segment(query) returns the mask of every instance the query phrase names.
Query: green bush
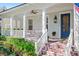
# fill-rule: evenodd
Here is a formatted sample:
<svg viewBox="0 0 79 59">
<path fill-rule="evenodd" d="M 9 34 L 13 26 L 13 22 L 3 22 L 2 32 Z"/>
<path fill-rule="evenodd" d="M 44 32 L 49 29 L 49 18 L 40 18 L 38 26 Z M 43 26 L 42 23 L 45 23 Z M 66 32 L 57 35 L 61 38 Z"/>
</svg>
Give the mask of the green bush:
<svg viewBox="0 0 79 59">
<path fill-rule="evenodd" d="M 0 52 L 3 52 L 1 53 L 0 54 L 2 54 L 6 56 L 11 55 L 15 55 L 13 56 L 17 55 L 10 49 L 6 47 L 4 46 L 6 45 L 0 45 Z"/>
<path fill-rule="evenodd" d="M 6 37 L 2 35 L 1 37 L 0 35 L 0 41 L 5 41 L 6 39 Z"/>
<path fill-rule="evenodd" d="M 6 47 L 8 49 L 8 55 L 20 55 L 20 56 L 26 56 L 26 55 L 29 56 L 30 55 L 30 56 L 35 56 L 36 54 L 35 54 L 35 46 L 34 46 L 34 43 L 30 41 L 25 41 L 25 39 L 24 38 L 9 37 L 7 36 L 6 38 L 5 36 L 0 36 L 0 42 L 2 42 L 1 45 L 4 45 L 4 47 L 2 47 L 3 48 Z M 11 53 L 10 52 L 11 52 Z M 9 53 L 10 53 L 10 54 Z"/>
<path fill-rule="evenodd" d="M 6 43 L 13 45 L 15 47 L 14 50 L 15 52 L 19 52 L 19 54 L 24 55 L 24 54 L 27 55 L 32 55 L 32 56 L 36 55 L 35 52 L 35 50 L 34 43 L 29 41 L 25 41 L 24 38 L 17 38 L 11 37 L 7 37 L 7 42 Z"/>
</svg>

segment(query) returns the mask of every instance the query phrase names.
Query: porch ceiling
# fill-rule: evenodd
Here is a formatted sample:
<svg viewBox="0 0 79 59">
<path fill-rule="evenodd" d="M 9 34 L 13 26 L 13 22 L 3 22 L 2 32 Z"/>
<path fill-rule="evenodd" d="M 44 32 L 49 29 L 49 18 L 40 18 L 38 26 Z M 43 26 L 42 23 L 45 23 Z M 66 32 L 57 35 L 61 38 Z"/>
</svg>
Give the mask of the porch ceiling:
<svg viewBox="0 0 79 59">
<path fill-rule="evenodd" d="M 24 13 L 28 14 L 31 10 L 42 10 L 50 7 L 56 4 L 54 3 L 34 3 L 32 4 L 25 4 L 22 6 L 18 7 L 14 9 L 9 10 L 2 13 L 0 13 L 0 15 L 5 16 L 5 15 L 8 16 L 12 16 L 20 14 L 26 14 Z"/>
<path fill-rule="evenodd" d="M 59 3 L 61 4 L 57 4 L 53 6 L 52 6 L 49 8 L 47 10 L 48 13 L 57 12 L 66 11 L 64 10 L 68 11 L 66 10 L 72 10 L 73 8 L 73 3 Z"/>
<path fill-rule="evenodd" d="M 71 3 L 34 3 L 32 4 L 24 4 L 24 5 L 11 10 L 1 13 L 0 14 L 2 17 L 6 17 L 15 16 L 20 14 L 24 14 L 32 16 L 35 16 L 38 14 L 41 14 L 41 12 L 43 9 L 47 9 L 46 10 L 47 13 L 58 12 L 60 11 L 73 9 L 73 4 Z M 36 15 L 32 14 L 31 13 L 32 10 L 37 10 L 38 13 L 36 14 Z"/>
</svg>

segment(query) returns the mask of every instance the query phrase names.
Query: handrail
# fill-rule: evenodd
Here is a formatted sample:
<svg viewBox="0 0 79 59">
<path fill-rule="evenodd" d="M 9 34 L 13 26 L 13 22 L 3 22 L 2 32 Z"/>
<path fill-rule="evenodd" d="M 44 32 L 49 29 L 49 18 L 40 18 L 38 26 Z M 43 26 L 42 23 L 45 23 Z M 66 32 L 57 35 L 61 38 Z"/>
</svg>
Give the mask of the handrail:
<svg viewBox="0 0 79 59">
<path fill-rule="evenodd" d="M 65 54 L 66 56 L 70 56 L 71 55 L 70 52 L 72 44 L 73 36 L 73 30 L 71 29 L 70 33 L 67 44 L 65 48 Z"/>
<path fill-rule="evenodd" d="M 78 33 L 76 36 L 75 34 L 75 40 L 74 40 L 75 42 L 75 46 L 77 51 L 79 51 L 79 39 L 78 35 L 79 37 Z"/>
<path fill-rule="evenodd" d="M 37 42 L 39 42 L 41 39 L 47 32 L 46 32 L 42 35 L 41 36 L 38 40 Z"/>
<path fill-rule="evenodd" d="M 39 38 L 37 42 L 35 42 L 35 50 L 37 51 L 35 51 L 37 55 L 39 55 L 41 50 L 45 44 L 46 42 L 47 44 L 47 31 L 43 34 L 42 34 L 40 38 Z"/>
</svg>

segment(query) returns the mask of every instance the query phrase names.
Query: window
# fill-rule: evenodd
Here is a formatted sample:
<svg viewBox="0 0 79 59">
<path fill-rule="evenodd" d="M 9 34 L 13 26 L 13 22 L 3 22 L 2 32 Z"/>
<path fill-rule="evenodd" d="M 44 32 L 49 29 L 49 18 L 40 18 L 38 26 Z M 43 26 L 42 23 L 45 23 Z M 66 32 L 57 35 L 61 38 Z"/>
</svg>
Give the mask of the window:
<svg viewBox="0 0 79 59">
<path fill-rule="evenodd" d="M 31 30 L 33 29 L 33 20 L 29 19 L 31 20 L 28 20 L 28 26 L 29 24 L 28 29 Z"/>
</svg>

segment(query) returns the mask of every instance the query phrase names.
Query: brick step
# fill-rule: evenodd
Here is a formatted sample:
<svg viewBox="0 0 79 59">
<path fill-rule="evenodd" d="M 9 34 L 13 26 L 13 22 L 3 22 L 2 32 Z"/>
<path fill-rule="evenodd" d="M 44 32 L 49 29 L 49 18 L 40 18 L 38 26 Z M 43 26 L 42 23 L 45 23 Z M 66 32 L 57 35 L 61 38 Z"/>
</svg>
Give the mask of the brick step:
<svg viewBox="0 0 79 59">
<path fill-rule="evenodd" d="M 54 39 L 49 39 L 49 42 L 56 42 L 60 40 L 61 39 L 57 39 L 53 38 Z"/>
</svg>

